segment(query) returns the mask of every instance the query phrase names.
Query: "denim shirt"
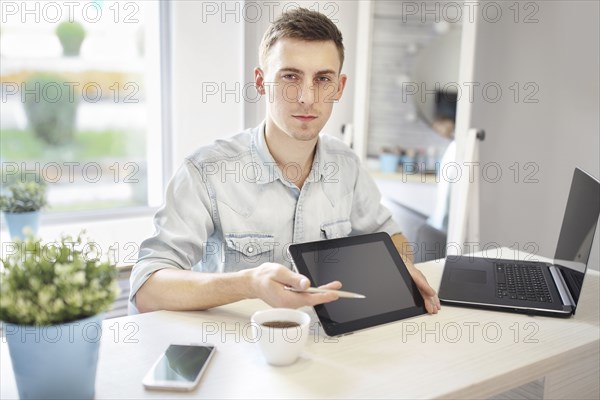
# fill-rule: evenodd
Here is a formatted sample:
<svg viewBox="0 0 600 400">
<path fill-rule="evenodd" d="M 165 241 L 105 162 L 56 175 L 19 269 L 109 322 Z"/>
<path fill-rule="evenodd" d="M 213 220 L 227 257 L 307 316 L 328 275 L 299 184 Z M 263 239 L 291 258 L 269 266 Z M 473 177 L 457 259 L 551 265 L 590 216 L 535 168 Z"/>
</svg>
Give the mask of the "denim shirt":
<svg viewBox="0 0 600 400">
<path fill-rule="evenodd" d="M 328 135 L 320 135 L 311 171 L 301 189 L 287 181 L 269 151 L 265 140 L 264 124 L 201 148 L 186 159 L 168 185 L 164 204 L 155 215 L 155 234 L 142 242 L 138 260 L 131 273 L 131 301 L 135 303 L 135 294 L 152 273 L 163 268 L 192 269 L 205 272 L 232 272 L 259 266 L 266 262 L 276 262 L 291 268 L 291 261 L 287 252 L 289 244 L 384 231 L 392 235 L 400 231 L 387 209 L 380 204 L 381 196 L 374 182 L 351 149 L 339 140 Z M 285 167 L 289 176 L 300 172 L 299 166 L 290 164 Z"/>
</svg>

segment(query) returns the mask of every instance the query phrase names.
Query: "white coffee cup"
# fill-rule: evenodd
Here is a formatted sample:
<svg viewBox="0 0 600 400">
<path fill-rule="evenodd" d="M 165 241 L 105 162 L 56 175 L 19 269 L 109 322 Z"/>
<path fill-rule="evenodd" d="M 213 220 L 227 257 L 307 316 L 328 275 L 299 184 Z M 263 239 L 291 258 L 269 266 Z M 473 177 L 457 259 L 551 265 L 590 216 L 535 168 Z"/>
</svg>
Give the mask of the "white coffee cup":
<svg viewBox="0 0 600 400">
<path fill-rule="evenodd" d="M 309 334 L 310 316 L 305 312 L 293 309 L 279 308 L 274 308 L 256 312 L 251 318 L 253 339 L 257 344 L 267 362 L 272 365 L 289 365 L 296 361 L 302 352 L 306 344 Z M 265 326 L 265 323 L 281 322 L 283 321 L 297 324 L 297 326 L 291 327 L 273 327 Z"/>
</svg>

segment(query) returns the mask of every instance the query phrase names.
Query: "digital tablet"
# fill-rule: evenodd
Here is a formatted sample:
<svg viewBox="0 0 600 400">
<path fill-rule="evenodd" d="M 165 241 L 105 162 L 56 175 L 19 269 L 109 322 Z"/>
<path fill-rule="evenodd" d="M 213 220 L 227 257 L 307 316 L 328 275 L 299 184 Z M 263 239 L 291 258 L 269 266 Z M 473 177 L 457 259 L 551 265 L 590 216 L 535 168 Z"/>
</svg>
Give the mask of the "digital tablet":
<svg viewBox="0 0 600 400">
<path fill-rule="evenodd" d="M 335 336 L 427 313 L 423 300 L 391 238 L 386 232 L 290 245 L 288 251 L 296 270 L 310 279 L 312 286 L 316 287 L 337 280 L 342 283 L 342 290 L 366 295 L 364 299 L 341 298 L 333 302 L 315 306 L 315 310 L 326 334 L 330 336 Z"/>
</svg>

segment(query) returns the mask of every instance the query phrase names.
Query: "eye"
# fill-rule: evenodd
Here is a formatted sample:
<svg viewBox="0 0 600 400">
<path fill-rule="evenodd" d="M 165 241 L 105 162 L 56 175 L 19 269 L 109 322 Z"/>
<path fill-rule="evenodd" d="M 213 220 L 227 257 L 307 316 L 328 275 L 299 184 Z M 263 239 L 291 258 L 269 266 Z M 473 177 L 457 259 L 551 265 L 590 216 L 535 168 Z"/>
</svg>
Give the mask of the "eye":
<svg viewBox="0 0 600 400">
<path fill-rule="evenodd" d="M 293 81 L 298 79 L 297 75 L 295 74 L 286 74 L 281 77 L 285 80 L 288 80 Z"/>
<path fill-rule="evenodd" d="M 326 76 L 319 76 L 321 77 L 317 77 L 317 82 L 322 83 L 328 83 L 332 82 L 332 79 L 330 77 Z"/>
</svg>

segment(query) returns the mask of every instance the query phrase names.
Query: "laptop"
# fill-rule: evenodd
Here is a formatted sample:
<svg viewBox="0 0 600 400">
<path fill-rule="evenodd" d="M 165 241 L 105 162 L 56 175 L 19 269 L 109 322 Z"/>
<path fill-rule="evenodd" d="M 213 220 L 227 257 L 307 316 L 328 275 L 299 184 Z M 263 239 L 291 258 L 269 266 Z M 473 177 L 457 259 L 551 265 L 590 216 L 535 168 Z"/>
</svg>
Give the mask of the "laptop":
<svg viewBox="0 0 600 400">
<path fill-rule="evenodd" d="M 440 301 L 447 304 L 547 316 L 568 317 L 575 313 L 588 263 L 600 210 L 600 182 L 577 167 L 574 173 L 553 263 L 467 256 L 447 256 L 439 292 Z"/>
</svg>

